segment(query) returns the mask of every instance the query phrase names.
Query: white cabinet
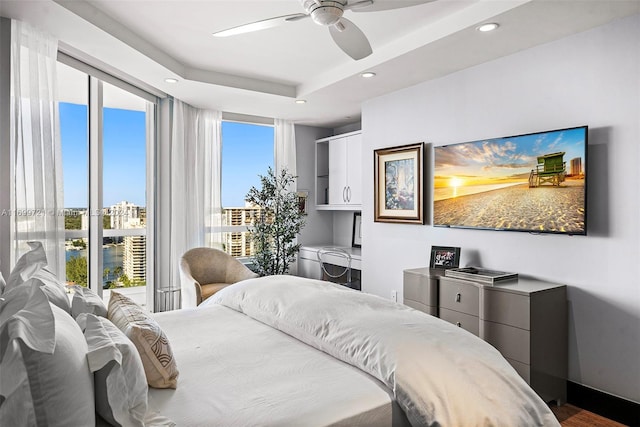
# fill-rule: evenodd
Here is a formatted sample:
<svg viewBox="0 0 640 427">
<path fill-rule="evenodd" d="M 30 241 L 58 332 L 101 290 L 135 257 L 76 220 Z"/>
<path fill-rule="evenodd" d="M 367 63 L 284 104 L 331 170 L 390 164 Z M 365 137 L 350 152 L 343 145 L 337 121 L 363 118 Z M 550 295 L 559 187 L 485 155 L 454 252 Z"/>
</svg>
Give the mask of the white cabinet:
<svg viewBox="0 0 640 427">
<path fill-rule="evenodd" d="M 320 209 L 346 209 L 357 210 L 361 209 L 362 199 L 362 136 L 360 131 L 326 138 L 316 141 L 316 206 Z"/>
</svg>

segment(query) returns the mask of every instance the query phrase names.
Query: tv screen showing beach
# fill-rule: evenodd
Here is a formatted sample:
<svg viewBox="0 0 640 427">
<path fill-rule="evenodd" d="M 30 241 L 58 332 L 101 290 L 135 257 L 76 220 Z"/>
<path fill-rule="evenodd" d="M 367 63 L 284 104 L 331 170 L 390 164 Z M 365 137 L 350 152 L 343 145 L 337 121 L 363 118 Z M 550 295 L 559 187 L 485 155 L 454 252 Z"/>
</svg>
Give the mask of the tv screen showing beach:
<svg viewBox="0 0 640 427">
<path fill-rule="evenodd" d="M 588 127 L 584 126 L 517 136 L 490 139 L 438 147 L 434 148 L 435 165 L 434 176 L 434 226 L 442 226 L 582 235 L 586 234 L 586 156 Z"/>
</svg>

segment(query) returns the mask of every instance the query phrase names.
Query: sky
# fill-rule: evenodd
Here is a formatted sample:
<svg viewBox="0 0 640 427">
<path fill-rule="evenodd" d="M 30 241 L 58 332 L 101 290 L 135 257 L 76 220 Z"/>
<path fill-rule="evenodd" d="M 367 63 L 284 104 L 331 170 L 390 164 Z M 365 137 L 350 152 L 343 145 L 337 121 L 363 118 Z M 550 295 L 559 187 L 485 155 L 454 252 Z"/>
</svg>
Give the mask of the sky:
<svg viewBox="0 0 640 427">
<path fill-rule="evenodd" d="M 259 186 L 260 182 L 258 175 L 265 175 L 269 166 L 273 167 L 274 161 L 274 128 L 270 126 L 255 125 L 233 122 L 222 122 L 222 207 L 243 207 L 245 203 L 244 199 L 251 186 Z"/>
<path fill-rule="evenodd" d="M 124 200 L 140 206 L 146 206 L 146 159 L 145 112 L 108 108 L 104 108 L 103 125 L 103 203 L 105 207 L 113 205 Z M 223 159 L 222 186 L 222 199 L 223 207 L 233 207 L 244 206 L 244 198 L 251 186 L 260 184 L 258 174 L 266 174 L 267 168 L 273 165 L 273 144 L 274 132 L 273 127 L 231 122 L 222 122 Z M 87 106 L 63 102 L 59 103 L 64 187 L 64 207 L 69 208 L 86 208 L 88 204 L 88 142 Z"/>
</svg>

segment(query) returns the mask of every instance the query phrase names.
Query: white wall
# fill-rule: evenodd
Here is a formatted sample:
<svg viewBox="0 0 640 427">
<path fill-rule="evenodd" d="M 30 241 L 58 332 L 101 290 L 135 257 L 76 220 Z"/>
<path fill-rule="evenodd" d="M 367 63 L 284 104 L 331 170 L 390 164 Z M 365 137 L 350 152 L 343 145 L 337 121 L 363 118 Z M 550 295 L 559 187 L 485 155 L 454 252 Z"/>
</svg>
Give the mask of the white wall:
<svg viewBox="0 0 640 427">
<path fill-rule="evenodd" d="M 316 211 L 315 206 L 316 197 L 315 190 L 315 140 L 332 135 L 332 131 L 329 129 L 314 127 L 295 125 L 296 149 L 296 163 L 298 179 L 297 184 L 298 190 L 306 190 L 310 192 L 307 201 L 307 213 L 306 224 L 300 234 L 299 241 L 302 244 L 310 244 L 323 243 L 328 241 L 328 236 L 332 236 L 333 222 L 331 212 L 325 211 Z"/>
<path fill-rule="evenodd" d="M 461 265 L 477 265 L 534 276 L 567 284 L 569 303 L 569 380 L 640 403 L 640 211 L 639 207 L 640 79 L 640 16 L 632 17 L 551 43 L 537 47 L 375 99 L 364 104 L 362 117 L 363 133 L 363 290 L 388 298 L 393 288 L 402 296 L 402 269 L 428 265 L 430 246 L 435 245 L 462 247 Z M 373 149 L 424 141 L 435 146 L 480 139 L 584 125 L 590 126 L 588 154 L 588 236 L 533 235 L 525 233 L 437 228 L 431 226 L 373 223 Z M 429 153 L 426 201 L 432 206 L 432 157 Z M 426 215 L 431 223 L 430 206 Z"/>
</svg>

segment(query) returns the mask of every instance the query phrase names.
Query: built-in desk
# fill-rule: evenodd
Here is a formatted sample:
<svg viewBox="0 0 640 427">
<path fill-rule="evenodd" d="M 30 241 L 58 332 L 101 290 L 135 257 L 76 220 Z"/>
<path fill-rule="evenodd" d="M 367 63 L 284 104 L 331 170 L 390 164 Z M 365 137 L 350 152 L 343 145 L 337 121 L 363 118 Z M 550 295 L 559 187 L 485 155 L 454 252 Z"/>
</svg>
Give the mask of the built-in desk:
<svg viewBox="0 0 640 427">
<path fill-rule="evenodd" d="M 301 247 L 298 256 L 297 267 L 298 276 L 322 280 L 328 279 L 324 273 L 317 256 L 319 249 L 336 246 L 319 244 L 317 245 L 306 245 Z M 339 247 L 339 249 L 346 251 L 351 257 L 352 280 L 360 281 L 361 259 L 361 249 L 352 247 Z M 347 260 L 343 257 L 329 254 L 324 256 L 323 260 L 329 265 L 345 268 L 348 267 Z M 336 268 L 334 274 L 339 274 L 341 268 Z M 360 289 L 360 283 L 356 289 Z"/>
<path fill-rule="evenodd" d="M 559 404 L 566 402 L 566 386 L 568 358 L 568 339 L 566 285 L 526 278 L 489 285 L 445 276 L 444 271 L 425 268 L 404 270 L 404 304 L 457 325 L 493 345 L 538 394 L 547 402 L 554 400 Z"/>
</svg>

